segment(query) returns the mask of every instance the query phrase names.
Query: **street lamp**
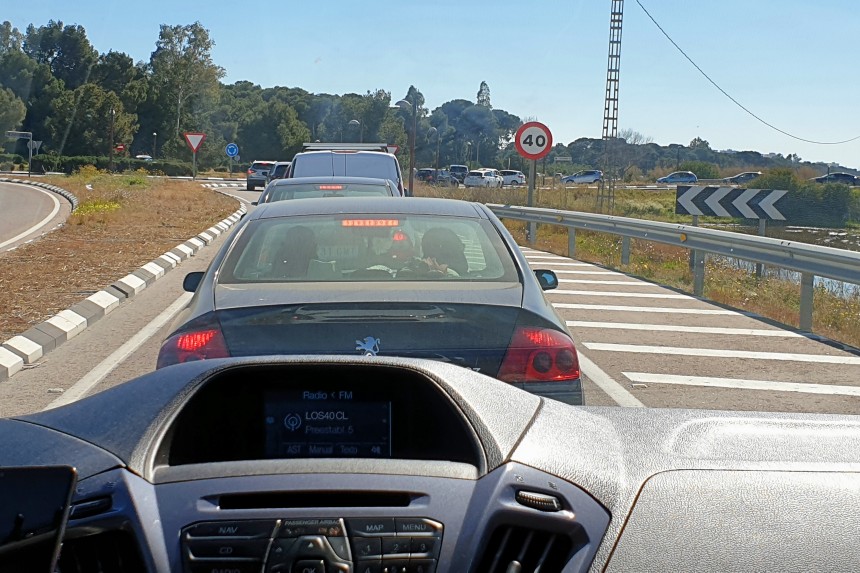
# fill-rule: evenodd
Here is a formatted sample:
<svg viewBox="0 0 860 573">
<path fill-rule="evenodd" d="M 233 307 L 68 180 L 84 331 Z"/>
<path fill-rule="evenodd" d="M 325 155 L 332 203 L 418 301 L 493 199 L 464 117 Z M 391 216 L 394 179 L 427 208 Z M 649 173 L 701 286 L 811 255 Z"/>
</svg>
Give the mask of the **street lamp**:
<svg viewBox="0 0 860 573">
<path fill-rule="evenodd" d="M 466 145 L 466 160 L 468 169 L 471 170 L 471 156 L 470 149 L 471 151 L 472 142 L 467 140 Z"/>
<path fill-rule="evenodd" d="M 112 106 L 110 109 L 111 119 L 110 127 L 109 156 L 109 165 L 108 167 L 109 171 L 113 171 L 114 140 L 114 130 L 115 114 L 115 110 Z"/>
<path fill-rule="evenodd" d="M 154 160 L 156 156 L 157 142 L 157 132 L 154 131 L 152 134 L 153 138 L 153 144 L 152 157 Z"/>
<path fill-rule="evenodd" d="M 417 100 L 414 94 L 413 96 L 413 101 L 403 100 L 398 101 L 395 105 L 403 110 L 407 110 L 411 109 L 412 113 L 413 125 L 410 142 L 410 158 L 409 181 L 408 195 L 414 195 L 414 188 L 415 150 L 415 143 L 417 127 Z"/>
<path fill-rule="evenodd" d="M 360 142 L 364 143 L 363 142 L 363 125 L 360 121 L 356 119 L 353 119 L 348 122 L 349 127 L 350 126 L 359 126 L 360 128 Z"/>
</svg>

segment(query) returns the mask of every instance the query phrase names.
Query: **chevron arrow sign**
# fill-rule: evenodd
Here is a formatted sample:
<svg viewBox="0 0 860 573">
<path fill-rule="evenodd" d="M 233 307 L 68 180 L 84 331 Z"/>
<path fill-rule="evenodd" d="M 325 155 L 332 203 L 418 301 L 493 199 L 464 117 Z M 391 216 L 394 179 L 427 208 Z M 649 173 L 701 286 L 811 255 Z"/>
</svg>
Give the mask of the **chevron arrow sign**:
<svg viewBox="0 0 860 573">
<path fill-rule="evenodd" d="M 784 190 L 762 189 L 748 189 L 732 187 L 697 186 L 678 186 L 676 193 L 676 214 L 680 214 L 770 220 L 785 220 L 784 216 L 779 210 L 776 203 L 788 192 Z"/>
</svg>

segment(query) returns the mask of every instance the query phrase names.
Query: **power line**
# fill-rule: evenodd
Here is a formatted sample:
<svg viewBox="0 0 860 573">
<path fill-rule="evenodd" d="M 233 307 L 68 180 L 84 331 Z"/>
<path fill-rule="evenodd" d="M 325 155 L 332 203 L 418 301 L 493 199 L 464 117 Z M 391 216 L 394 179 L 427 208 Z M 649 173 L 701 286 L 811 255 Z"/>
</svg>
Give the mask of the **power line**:
<svg viewBox="0 0 860 573">
<path fill-rule="evenodd" d="M 799 137 L 777 127 L 763 119 L 739 102 L 722 88 L 703 71 L 666 32 L 642 4 L 640 0 L 636 0 L 636 2 L 654 24 L 662 33 L 689 62 L 715 87 L 730 100 L 748 114 L 763 124 L 774 130 L 794 139 L 804 142 L 821 145 L 837 145 L 851 142 L 860 139 L 860 135 L 845 140 L 839 141 L 823 142 Z"/>
</svg>

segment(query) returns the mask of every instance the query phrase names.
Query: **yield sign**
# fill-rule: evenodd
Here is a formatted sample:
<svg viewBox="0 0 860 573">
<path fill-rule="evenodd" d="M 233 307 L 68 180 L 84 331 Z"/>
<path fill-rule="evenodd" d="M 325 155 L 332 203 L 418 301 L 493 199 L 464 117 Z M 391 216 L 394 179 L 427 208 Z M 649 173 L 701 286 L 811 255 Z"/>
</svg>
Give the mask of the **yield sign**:
<svg viewBox="0 0 860 573">
<path fill-rule="evenodd" d="M 195 154 L 198 151 L 202 143 L 206 139 L 206 134 L 202 133 L 190 132 L 186 132 L 184 136 L 188 145 Z"/>
</svg>

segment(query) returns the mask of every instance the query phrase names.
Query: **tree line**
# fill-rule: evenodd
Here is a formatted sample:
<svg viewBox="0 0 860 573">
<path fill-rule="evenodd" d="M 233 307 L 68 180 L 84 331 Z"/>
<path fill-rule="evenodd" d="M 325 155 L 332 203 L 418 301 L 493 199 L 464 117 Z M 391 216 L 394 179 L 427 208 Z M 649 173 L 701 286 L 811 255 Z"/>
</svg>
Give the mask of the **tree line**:
<svg viewBox="0 0 860 573">
<path fill-rule="evenodd" d="M 33 132 L 33 138 L 43 142 L 40 152 L 50 157 L 79 156 L 78 164 L 93 158 L 106 158 L 120 142 L 126 149 L 115 153 L 117 163 L 136 155 L 150 155 L 161 161 L 188 161 L 191 157 L 181 134 L 190 131 L 208 134 L 197 160 L 203 168 L 225 168 L 228 160 L 223 150 L 228 142 L 237 142 L 244 163 L 257 159 L 290 159 L 306 141 L 383 142 L 400 146 L 400 160 L 408 163 L 409 137 L 414 127 L 417 166 L 462 164 L 525 169 L 525 163 L 517 154 L 511 139 L 524 120 L 492 105 L 489 85 L 482 81 L 474 100 L 454 98 L 431 110 L 419 89 L 413 85 L 399 99 L 383 88 L 360 94 L 311 93 L 299 87 L 263 87 L 246 81 L 224 84 L 225 70 L 212 60 L 213 38 L 199 22 L 186 25 L 162 25 L 149 60 L 136 62 L 127 54 L 113 50 L 100 54 L 91 44 L 83 26 L 51 21 L 40 27 L 31 24 L 22 32 L 5 21 L 0 27 L 0 131 L 17 130 Z M 659 169 L 673 169 L 692 162 L 704 170 L 709 166 L 797 167 L 802 161 L 797 155 L 767 157 L 753 151 L 730 153 L 713 151 L 705 140 L 696 137 L 689 145 L 659 145 L 637 132 L 624 129 L 614 141 L 586 138 L 555 146 L 547 159 L 557 171 L 570 172 L 578 168 L 600 168 L 605 145 L 610 145 L 617 177 L 635 178 Z M 25 141 L 6 142 L 6 152 L 27 156 Z M 412 105 L 396 106 L 401 99 L 414 103 L 418 113 L 413 117 Z M 820 172 L 827 166 L 815 164 Z"/>
</svg>

